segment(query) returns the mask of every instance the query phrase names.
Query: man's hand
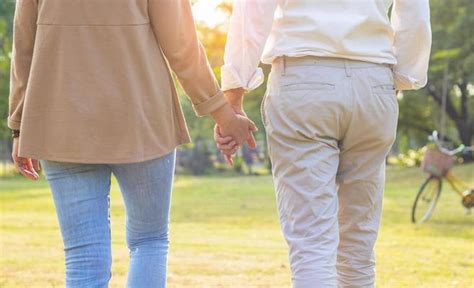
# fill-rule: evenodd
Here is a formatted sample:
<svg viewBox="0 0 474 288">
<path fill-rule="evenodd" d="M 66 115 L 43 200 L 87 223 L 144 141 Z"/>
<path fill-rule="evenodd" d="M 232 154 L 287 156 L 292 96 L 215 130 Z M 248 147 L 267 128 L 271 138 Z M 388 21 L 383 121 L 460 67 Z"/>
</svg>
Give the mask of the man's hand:
<svg viewBox="0 0 474 288">
<path fill-rule="evenodd" d="M 248 117 L 243 108 L 243 101 L 245 90 L 242 88 L 238 88 L 236 89 L 228 90 L 224 92 L 224 95 L 230 104 L 232 108 L 236 114 L 241 115 L 248 118 Z M 247 140 L 248 145 L 249 143 L 249 147 L 253 149 L 256 148 L 256 142 L 254 137 L 252 133 L 250 133 L 250 136 Z"/>
<path fill-rule="evenodd" d="M 40 165 L 40 164 L 38 160 L 28 158 L 20 157 L 18 156 L 19 144 L 19 139 L 14 137 L 13 144 L 12 158 L 15 164 L 16 169 L 25 177 L 32 180 L 38 180 L 40 175 L 36 172 L 41 170 Z"/>
<path fill-rule="evenodd" d="M 225 97 L 234 110 L 243 110 L 243 100 L 245 92 L 246 91 L 242 88 L 235 88 L 237 89 L 233 89 L 225 91 L 224 94 Z"/>
</svg>

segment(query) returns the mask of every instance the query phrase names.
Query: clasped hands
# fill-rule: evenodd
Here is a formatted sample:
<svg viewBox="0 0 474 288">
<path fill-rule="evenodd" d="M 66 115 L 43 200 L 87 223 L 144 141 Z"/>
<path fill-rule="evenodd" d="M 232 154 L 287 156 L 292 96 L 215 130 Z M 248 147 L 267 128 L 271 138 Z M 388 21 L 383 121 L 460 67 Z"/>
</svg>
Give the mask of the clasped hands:
<svg viewBox="0 0 474 288">
<path fill-rule="evenodd" d="M 256 148 L 256 142 L 253 133 L 258 130 L 254 122 L 248 118 L 243 109 L 243 96 L 245 91 L 240 88 L 226 91 L 224 94 L 230 106 L 233 115 L 230 117 L 214 117 L 216 121 L 216 124 L 214 128 L 214 138 L 217 147 L 224 156 L 229 165 L 233 165 L 232 157 L 236 152 L 240 146 L 247 142 L 250 148 Z M 221 119 L 223 118 L 228 120 Z"/>
</svg>

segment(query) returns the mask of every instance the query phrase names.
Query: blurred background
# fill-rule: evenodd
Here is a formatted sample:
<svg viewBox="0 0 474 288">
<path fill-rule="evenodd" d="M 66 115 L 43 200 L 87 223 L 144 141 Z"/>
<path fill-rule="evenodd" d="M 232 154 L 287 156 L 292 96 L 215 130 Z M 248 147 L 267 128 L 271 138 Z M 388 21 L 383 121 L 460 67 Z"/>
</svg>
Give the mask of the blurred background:
<svg viewBox="0 0 474 288">
<path fill-rule="evenodd" d="M 473 139 L 474 131 L 474 88 L 472 81 L 474 77 L 473 30 L 474 25 L 473 1 L 465 0 L 450 0 L 448 6 L 445 0 L 433 0 L 431 4 L 434 42 L 428 84 L 426 88 L 419 91 L 410 91 L 399 95 L 400 117 L 397 140 L 393 148 L 390 163 L 414 166 L 419 163 L 419 148 L 426 144 L 428 134 L 436 129 L 442 132 L 448 140 L 454 144 L 464 143 L 468 147 Z M 189 129 L 194 143 L 180 148 L 178 172 L 199 175 L 220 172 L 226 168 L 212 140 L 212 120 L 208 118 L 197 118 L 184 94 L 180 88 L 181 98 Z M 194 6 L 195 16 L 202 41 L 207 50 L 208 56 L 216 75 L 220 80 L 220 68 L 222 64 L 228 23 L 232 9 L 232 2 L 221 0 L 196 0 Z M 0 156 L 4 170 L 10 161 L 11 148 L 9 131 L 4 120 L 8 114 L 9 73 L 14 0 L 2 0 L 0 7 L 0 92 L 0 113 L 2 120 L 0 124 Z M 245 108 L 250 117 L 258 124 L 260 132 L 256 135 L 260 145 L 256 151 L 250 151 L 244 147 L 239 153 L 234 169 L 236 173 L 250 174 L 255 173 L 268 173 L 268 164 L 263 126 L 260 114 L 260 106 L 266 85 L 265 84 L 245 97 Z M 464 156 L 467 161 L 473 160 L 468 154 Z M 267 75 L 270 67 L 264 66 Z"/>
<path fill-rule="evenodd" d="M 410 224 L 410 214 L 415 196 L 426 176 L 418 167 L 422 161 L 429 135 L 434 130 L 439 130 L 447 146 L 454 148 L 461 144 L 472 146 L 474 134 L 474 0 L 431 0 L 433 43 L 428 85 L 422 90 L 399 93 L 400 115 L 397 140 L 388 158 L 387 186 L 380 239 L 377 245 L 379 287 L 474 287 L 474 247 L 473 216 L 466 216 L 460 203 L 461 198 L 446 185 L 435 211 L 429 222 L 419 225 Z M 215 146 L 212 137 L 213 119 L 196 117 L 188 100 L 180 87 L 181 101 L 193 142 L 179 148 L 171 225 L 170 287 L 288 287 L 290 283 L 285 243 L 280 233 L 270 174 L 271 164 L 268 159 L 263 125 L 261 121 L 260 106 L 265 89 L 263 85 L 245 97 L 245 111 L 259 126 L 257 149 L 251 150 L 244 146 L 238 153 L 233 168 L 227 166 Z M 0 0 L 0 264 L 0 287 L 59 287 L 63 285 L 62 244 L 51 198 L 45 180 L 33 183 L 19 177 L 11 164 L 11 145 L 10 132 L 7 127 L 9 80 L 14 0 Z M 195 0 L 193 4 L 198 30 L 212 66 L 219 80 L 229 18 L 232 11 L 232 1 L 220 0 Z M 115 184 L 112 189 L 111 212 L 114 238 L 114 275 L 110 287 L 122 287 L 126 276 L 127 251 L 124 241 L 124 213 L 118 188 Z M 453 171 L 471 187 L 474 182 L 474 167 L 472 153 L 465 153 L 459 156 Z M 271 67 L 263 66 L 267 75 Z"/>
</svg>

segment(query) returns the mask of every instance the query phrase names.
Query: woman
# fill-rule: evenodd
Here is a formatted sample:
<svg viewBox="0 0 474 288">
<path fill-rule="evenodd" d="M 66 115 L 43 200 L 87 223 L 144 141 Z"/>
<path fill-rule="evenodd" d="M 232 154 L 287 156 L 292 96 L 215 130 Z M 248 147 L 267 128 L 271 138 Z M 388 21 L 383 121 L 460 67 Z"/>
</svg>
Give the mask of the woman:
<svg viewBox="0 0 474 288">
<path fill-rule="evenodd" d="M 67 287 L 107 287 L 111 274 L 110 225 L 108 211 L 111 173 L 116 176 L 125 202 L 127 239 L 131 259 L 127 287 L 165 287 L 168 246 L 168 219 L 176 146 L 190 141 L 168 65 L 176 74 L 199 116 L 211 115 L 220 126 L 224 135 L 230 135 L 239 145 L 249 138 L 249 131 L 256 128 L 247 118 L 235 114 L 223 96 L 208 64 L 204 51 L 197 38 L 189 0 L 91 0 L 87 1 L 17 0 L 14 24 L 14 43 L 12 63 L 9 126 L 13 131 L 14 143 L 13 158 L 23 176 L 38 180 L 39 158 L 51 188 L 64 243 Z"/>
</svg>

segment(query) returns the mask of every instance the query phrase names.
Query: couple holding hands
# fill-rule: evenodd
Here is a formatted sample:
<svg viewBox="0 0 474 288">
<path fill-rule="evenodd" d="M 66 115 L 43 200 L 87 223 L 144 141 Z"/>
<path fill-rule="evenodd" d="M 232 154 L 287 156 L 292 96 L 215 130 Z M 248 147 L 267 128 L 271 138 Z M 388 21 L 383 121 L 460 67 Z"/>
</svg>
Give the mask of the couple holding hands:
<svg viewBox="0 0 474 288">
<path fill-rule="evenodd" d="M 222 91 L 216 81 L 197 36 L 189 0 L 16 0 L 8 126 L 12 129 L 14 141 L 13 158 L 20 172 L 29 179 L 39 179 L 38 170 L 43 169 L 51 189 L 64 243 L 67 287 L 107 287 L 111 276 L 111 246 L 109 208 L 109 193 L 112 173 L 117 178 L 126 208 L 126 233 L 130 262 L 127 287 L 165 287 L 168 249 L 168 226 L 176 147 L 190 141 L 171 73 L 175 73 L 199 116 L 209 115 L 216 121 L 215 136 L 217 145 L 229 160 L 243 142 L 256 146 L 252 134 L 257 128 L 243 110 L 244 93 L 261 85 L 265 77 L 258 66 L 260 61 L 273 65 L 262 105 L 262 115 L 266 129 L 281 227 L 288 244 L 293 288 L 337 287 L 375 287 L 375 263 L 374 248 L 380 221 L 384 184 L 385 159 L 395 138 L 398 114 L 396 91 L 421 88 L 426 84 L 431 42 L 429 0 L 235 0 L 222 70 Z"/>
</svg>

